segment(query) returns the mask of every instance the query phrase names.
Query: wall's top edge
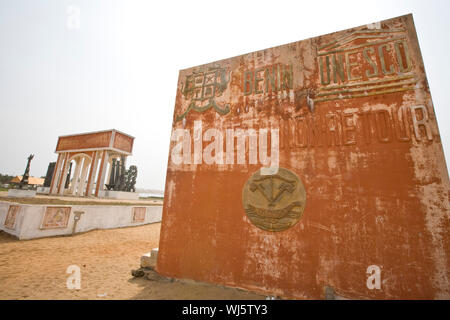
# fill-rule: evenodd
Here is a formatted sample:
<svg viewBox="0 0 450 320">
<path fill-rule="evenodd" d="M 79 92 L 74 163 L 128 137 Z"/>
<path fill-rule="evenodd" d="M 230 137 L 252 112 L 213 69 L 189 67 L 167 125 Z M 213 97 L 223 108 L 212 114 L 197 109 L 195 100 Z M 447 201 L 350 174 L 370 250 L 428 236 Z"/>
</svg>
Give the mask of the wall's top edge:
<svg viewBox="0 0 450 320">
<path fill-rule="evenodd" d="M 213 64 L 220 63 L 225 61 L 234 59 L 248 55 L 264 51 L 286 46 L 300 42 L 306 41 L 320 37 L 330 36 L 330 35 L 347 31 L 348 32 L 362 28 L 368 25 L 373 24 L 371 23 L 368 24 L 364 24 L 359 26 L 332 32 L 324 34 L 318 35 L 304 39 L 290 42 L 271 47 L 249 52 L 243 54 L 230 57 L 198 65 L 185 68 L 179 69 L 179 73 L 180 72 L 188 70 L 195 68 L 199 68 Z M 382 20 L 372 23 L 379 23 L 387 22 L 394 19 L 411 17 L 410 18 L 414 21 L 412 12 L 404 15 L 394 17 L 387 19 Z"/>
</svg>

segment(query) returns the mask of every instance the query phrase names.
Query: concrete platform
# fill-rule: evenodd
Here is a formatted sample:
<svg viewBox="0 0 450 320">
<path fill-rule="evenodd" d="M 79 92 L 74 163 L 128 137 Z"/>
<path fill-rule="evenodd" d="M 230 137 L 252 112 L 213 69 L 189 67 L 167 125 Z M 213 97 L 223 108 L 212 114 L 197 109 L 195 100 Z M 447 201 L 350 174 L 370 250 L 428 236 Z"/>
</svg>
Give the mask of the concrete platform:
<svg viewBox="0 0 450 320">
<path fill-rule="evenodd" d="M 36 190 L 32 190 L 14 189 L 9 189 L 8 192 L 8 197 L 15 198 L 32 198 L 36 196 Z"/>
<path fill-rule="evenodd" d="M 140 263 L 141 268 L 155 268 L 156 266 L 157 259 L 158 253 L 158 248 L 153 248 L 152 251 L 141 256 L 141 265 Z"/>
<path fill-rule="evenodd" d="M 50 188 L 48 187 L 37 187 L 37 194 L 49 194 L 50 190 Z"/>
<path fill-rule="evenodd" d="M 138 200 L 139 198 L 139 193 L 133 192 L 113 191 L 108 190 L 104 190 L 99 192 L 99 197 L 105 199 L 109 199 L 128 200 Z"/>
<path fill-rule="evenodd" d="M 141 205 L 145 206 L 150 205 L 163 205 L 163 199 L 149 199 L 139 198 L 138 200 L 114 199 L 87 197 L 66 196 L 56 195 L 49 195 L 37 193 L 37 195 L 33 198 L 22 199 L 25 201 L 20 201 L 21 203 L 28 204 L 56 204 L 55 201 L 62 201 L 65 203 L 58 203 L 61 204 L 80 204 L 88 202 L 90 204 L 96 204 L 100 205 L 105 204 L 120 204 L 124 203 L 128 204 Z M 8 197 L 8 191 L 0 191 L 0 201 L 15 201 L 15 198 Z"/>
<path fill-rule="evenodd" d="M 27 204 L 10 201 L 0 201 L 0 229 L 20 239 L 30 239 L 73 234 L 98 229 L 107 229 L 137 226 L 161 221 L 162 213 L 162 206 L 156 205 L 127 204 L 119 205 L 104 205 L 100 204 L 92 205 L 87 205 L 80 202 L 68 205 L 52 204 Z"/>
</svg>

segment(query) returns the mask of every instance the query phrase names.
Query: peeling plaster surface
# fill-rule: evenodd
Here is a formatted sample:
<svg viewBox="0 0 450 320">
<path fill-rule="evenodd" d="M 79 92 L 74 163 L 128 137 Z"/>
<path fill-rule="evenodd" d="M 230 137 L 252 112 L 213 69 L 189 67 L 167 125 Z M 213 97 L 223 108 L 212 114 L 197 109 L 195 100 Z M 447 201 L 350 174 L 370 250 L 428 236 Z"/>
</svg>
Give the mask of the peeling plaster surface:
<svg viewBox="0 0 450 320">
<path fill-rule="evenodd" d="M 169 157 L 157 271 L 166 276 L 191 279 L 254 290 L 270 295 L 302 299 L 322 299 L 326 285 L 332 287 L 339 296 L 356 299 L 449 299 L 449 179 L 434 111 L 412 17 L 408 15 L 244 55 L 180 71 L 172 130 L 185 129 L 194 137 L 194 121 L 202 121 L 203 133 L 212 127 L 223 133 L 223 149 L 225 153 L 227 129 L 279 129 L 279 164 L 299 176 L 306 190 L 306 207 L 299 222 L 285 231 L 272 232 L 259 229 L 247 219 L 242 200 L 242 191 L 246 181 L 263 165 L 249 163 L 249 148 L 247 144 L 244 164 L 211 163 L 173 163 Z M 381 271 L 381 288 L 372 290 L 367 287 L 367 267 L 377 265 Z M 215 92 L 207 88 L 208 81 L 215 80 Z M 194 100 L 202 95 L 213 100 Z M 208 72 L 215 75 L 210 80 L 204 77 Z M 203 140 L 203 149 L 212 142 Z M 171 141 L 171 151 L 177 142 Z"/>
</svg>

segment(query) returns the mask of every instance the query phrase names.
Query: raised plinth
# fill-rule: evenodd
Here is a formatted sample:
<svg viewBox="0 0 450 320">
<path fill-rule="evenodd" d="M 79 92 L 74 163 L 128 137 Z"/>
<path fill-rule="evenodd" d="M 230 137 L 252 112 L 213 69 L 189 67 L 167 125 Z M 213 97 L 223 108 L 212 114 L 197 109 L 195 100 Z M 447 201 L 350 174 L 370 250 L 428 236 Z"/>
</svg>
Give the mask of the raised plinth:
<svg viewBox="0 0 450 320">
<path fill-rule="evenodd" d="M 8 197 L 17 198 L 28 198 L 35 197 L 36 195 L 36 190 L 32 190 L 16 189 L 9 189 L 8 192 Z"/>
<path fill-rule="evenodd" d="M 37 193 L 40 194 L 49 194 L 50 192 L 50 188 L 48 187 L 37 187 Z"/>
<path fill-rule="evenodd" d="M 138 200 L 139 198 L 139 193 L 133 192 L 115 191 L 105 190 L 99 192 L 99 198 L 115 199 L 124 200 Z"/>
<path fill-rule="evenodd" d="M 152 251 L 141 256 L 141 268 L 155 268 L 156 266 L 157 259 L 158 253 L 158 248 L 153 248 Z"/>
<path fill-rule="evenodd" d="M 13 200 L 5 201 L 0 201 L 0 230 L 21 239 L 30 239 L 55 236 L 71 235 L 97 229 L 105 229 L 140 226 L 147 224 L 160 222 L 162 215 L 162 206 L 140 204 L 122 205 L 101 205 L 85 204 L 81 202 L 74 201 L 69 204 L 27 204 L 21 202 L 27 202 L 22 199 L 20 203 Z M 40 198 L 38 197 L 29 202 L 38 202 Z"/>
</svg>

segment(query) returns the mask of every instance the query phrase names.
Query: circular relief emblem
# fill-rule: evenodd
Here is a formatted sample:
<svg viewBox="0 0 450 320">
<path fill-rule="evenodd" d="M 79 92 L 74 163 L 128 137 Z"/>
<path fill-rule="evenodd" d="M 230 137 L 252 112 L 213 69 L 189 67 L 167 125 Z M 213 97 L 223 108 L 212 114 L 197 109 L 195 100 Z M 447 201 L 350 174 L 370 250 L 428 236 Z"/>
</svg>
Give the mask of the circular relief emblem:
<svg viewBox="0 0 450 320">
<path fill-rule="evenodd" d="M 244 208 L 247 216 L 252 223 L 259 228 L 268 231 L 283 231 L 295 225 L 300 219 L 305 208 L 306 200 L 306 191 L 299 177 L 293 172 L 287 169 L 280 167 L 275 174 L 262 175 L 260 170 L 254 173 L 246 183 L 243 189 L 242 199 Z"/>
</svg>

